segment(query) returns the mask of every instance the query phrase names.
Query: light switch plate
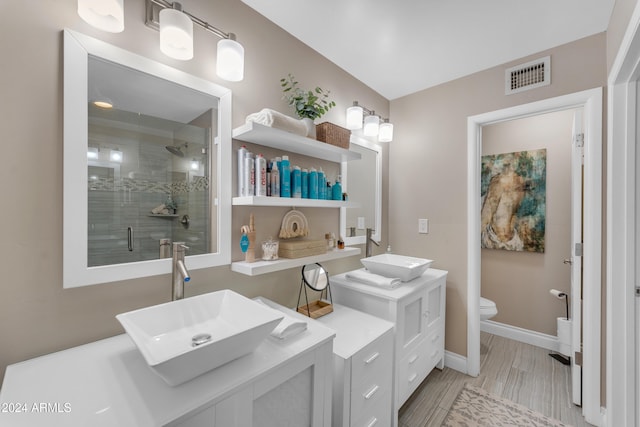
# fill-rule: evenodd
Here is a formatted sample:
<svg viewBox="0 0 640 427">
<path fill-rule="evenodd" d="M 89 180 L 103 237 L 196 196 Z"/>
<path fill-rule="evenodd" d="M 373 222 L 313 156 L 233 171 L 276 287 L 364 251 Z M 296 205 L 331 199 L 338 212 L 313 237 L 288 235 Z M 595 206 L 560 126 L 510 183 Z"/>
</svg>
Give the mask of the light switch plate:
<svg viewBox="0 0 640 427">
<path fill-rule="evenodd" d="M 419 219 L 419 221 L 418 232 L 421 234 L 428 234 L 429 230 L 427 229 L 429 228 L 428 219 Z"/>
<path fill-rule="evenodd" d="M 365 229 L 365 217 L 357 217 L 357 229 L 361 229 L 359 230 Z"/>
</svg>

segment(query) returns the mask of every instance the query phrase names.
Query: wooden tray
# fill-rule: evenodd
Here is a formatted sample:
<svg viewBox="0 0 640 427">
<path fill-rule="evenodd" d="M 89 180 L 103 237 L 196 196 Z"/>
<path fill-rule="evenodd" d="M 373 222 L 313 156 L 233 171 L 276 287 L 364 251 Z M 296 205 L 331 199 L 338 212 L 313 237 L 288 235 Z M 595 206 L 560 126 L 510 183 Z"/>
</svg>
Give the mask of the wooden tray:
<svg viewBox="0 0 640 427">
<path fill-rule="evenodd" d="M 300 313 L 315 319 L 330 313 L 334 310 L 330 303 L 320 300 L 316 300 L 309 303 L 309 307 L 305 304 L 298 307 L 297 310 Z"/>
</svg>

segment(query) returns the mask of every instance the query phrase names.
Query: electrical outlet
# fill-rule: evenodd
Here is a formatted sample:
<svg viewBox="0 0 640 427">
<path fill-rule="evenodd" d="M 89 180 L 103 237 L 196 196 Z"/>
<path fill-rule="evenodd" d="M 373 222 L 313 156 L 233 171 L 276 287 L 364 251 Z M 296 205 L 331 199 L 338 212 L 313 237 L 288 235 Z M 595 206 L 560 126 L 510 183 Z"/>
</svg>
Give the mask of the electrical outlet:
<svg viewBox="0 0 640 427">
<path fill-rule="evenodd" d="M 421 234 L 428 234 L 429 230 L 429 228 L 428 219 L 419 219 L 419 221 L 418 232 Z"/>
<path fill-rule="evenodd" d="M 357 217 L 357 229 L 361 229 L 359 230 L 365 229 L 365 217 Z"/>
</svg>

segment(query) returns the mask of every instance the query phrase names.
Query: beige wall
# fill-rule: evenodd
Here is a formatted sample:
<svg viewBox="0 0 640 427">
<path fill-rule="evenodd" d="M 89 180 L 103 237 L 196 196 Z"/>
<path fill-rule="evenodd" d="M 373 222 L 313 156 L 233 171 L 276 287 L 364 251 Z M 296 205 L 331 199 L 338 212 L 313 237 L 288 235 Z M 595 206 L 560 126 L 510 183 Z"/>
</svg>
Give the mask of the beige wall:
<svg viewBox="0 0 640 427">
<path fill-rule="evenodd" d="M 188 62 L 174 61 L 162 55 L 158 47 L 158 33 L 144 26 L 144 0 L 125 0 L 125 32 L 118 34 L 101 32 L 84 23 L 76 13 L 76 0 L 36 1 L 3 2 L 1 9 L 4 16 L 0 44 L 3 60 L 0 72 L 4 102 L 0 105 L 0 120 L 4 145 L 8 149 L 0 175 L 4 210 L 2 263 L 3 278 L 0 284 L 0 382 L 6 365 L 44 354 L 118 334 L 124 332 L 114 317 L 118 313 L 170 300 L 170 275 L 66 290 L 62 288 L 62 105 L 62 29 L 67 27 L 228 87 L 233 91 L 233 127 L 242 124 L 246 115 L 267 106 L 291 114 L 281 96 L 279 79 L 290 72 L 297 76 L 302 86 L 318 85 L 331 91 L 338 106 L 321 119 L 344 125 L 344 112 L 354 99 L 388 117 L 388 101 L 247 7 L 239 0 L 184 0 L 185 9 L 226 31 L 234 31 L 245 49 L 246 59 L 245 81 L 238 83 L 219 81 L 214 70 L 217 37 L 195 28 L 195 59 Z M 263 295 L 290 306 L 296 303 L 299 269 L 250 278 L 233 272 L 226 266 L 212 269 L 192 271 L 192 280 L 185 291 L 188 296 L 229 287 L 249 297 Z M 257 224 L 264 238 L 279 225 L 284 210 L 255 209 Z M 338 227 L 338 212 L 310 212 L 310 222 L 321 229 Z M 359 266 L 358 257 L 326 264 L 332 274 Z M 234 212 L 233 229 L 248 220 L 249 208 L 238 208 Z M 385 177 L 383 186 L 385 201 L 388 181 Z M 235 260 L 242 255 L 234 249 Z M 382 223 L 386 242 L 386 222 Z"/>
<path fill-rule="evenodd" d="M 545 148 L 547 152 L 545 252 L 540 253 L 485 249 L 481 250 L 481 295 L 496 302 L 498 314 L 491 320 L 525 329 L 556 336 L 556 318 L 566 316 L 566 304 L 549 294 L 549 289 L 557 289 L 570 295 L 570 268 L 561 261 L 570 256 L 571 220 L 571 158 L 572 126 L 574 110 L 567 110 L 499 123 L 483 127 L 482 132 L 483 155 L 535 150 Z"/>
<path fill-rule="evenodd" d="M 614 8 L 612 12 L 607 30 L 607 70 L 610 71 L 621 44 L 632 14 L 637 4 L 637 0 L 615 0 Z"/>
<path fill-rule="evenodd" d="M 448 270 L 447 291 L 446 350 L 466 356 L 467 243 L 466 197 L 467 193 L 467 117 L 474 115 L 606 85 L 606 36 L 601 33 L 528 57 L 401 98 L 391 102 L 391 117 L 396 129 L 394 141 L 390 144 L 389 167 L 389 226 L 390 240 L 395 252 L 435 259 L 434 267 Z M 508 96 L 504 95 L 504 69 L 546 55 L 551 55 L 551 86 Z M 417 233 L 417 218 L 428 218 L 430 222 L 430 233 L 422 236 Z"/>
</svg>

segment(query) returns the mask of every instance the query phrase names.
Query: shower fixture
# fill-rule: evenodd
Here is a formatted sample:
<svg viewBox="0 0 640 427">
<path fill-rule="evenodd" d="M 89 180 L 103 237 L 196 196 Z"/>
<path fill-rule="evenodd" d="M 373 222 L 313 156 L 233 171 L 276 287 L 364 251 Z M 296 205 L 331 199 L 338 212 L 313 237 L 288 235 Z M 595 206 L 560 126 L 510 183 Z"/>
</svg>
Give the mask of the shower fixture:
<svg viewBox="0 0 640 427">
<path fill-rule="evenodd" d="M 182 150 L 183 146 L 185 149 L 188 148 L 188 143 L 183 143 L 185 144 L 174 146 L 165 146 L 165 149 L 169 151 L 172 154 L 179 157 L 183 158 L 185 154 Z"/>
</svg>

